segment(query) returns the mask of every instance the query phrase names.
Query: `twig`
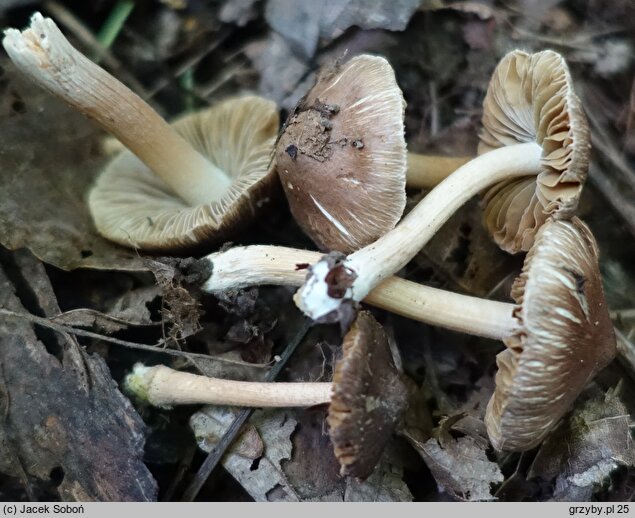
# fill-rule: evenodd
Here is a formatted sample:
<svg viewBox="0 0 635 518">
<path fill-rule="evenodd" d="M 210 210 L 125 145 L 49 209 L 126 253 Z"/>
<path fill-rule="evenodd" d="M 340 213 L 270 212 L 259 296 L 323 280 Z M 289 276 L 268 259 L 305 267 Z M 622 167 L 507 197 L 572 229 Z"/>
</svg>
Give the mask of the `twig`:
<svg viewBox="0 0 635 518">
<path fill-rule="evenodd" d="M 213 40 L 205 47 L 194 55 L 188 58 L 174 69 L 173 74 L 174 78 L 177 78 L 184 74 L 189 70 L 195 67 L 209 54 L 222 44 L 229 35 L 229 32 L 225 32 L 217 38 Z M 153 86 L 152 90 L 141 97 L 146 101 L 156 95 L 172 82 L 173 78 L 167 77 L 163 77 Z"/>
<path fill-rule="evenodd" d="M 197 353 L 193 353 L 170 349 L 165 348 L 164 342 L 160 341 L 155 345 L 142 344 L 118 339 L 92 332 L 53 322 L 49 319 L 25 313 L 20 313 L 2 308 L 0 308 L 0 315 L 27 320 L 33 323 L 50 329 L 57 332 L 70 334 L 98 340 L 105 342 L 130 348 L 179 357 L 194 358 L 199 358 L 207 360 L 211 360 L 254 368 L 269 368 L 270 364 L 256 364 L 223 358 Z"/>
<path fill-rule="evenodd" d="M 439 122 L 438 99 L 437 90 L 437 85 L 435 81 L 431 81 L 428 83 L 428 87 L 430 98 L 430 133 L 431 137 L 435 137 L 438 134 L 440 125 Z"/>
<path fill-rule="evenodd" d="M 604 170 L 592 162 L 589 167 L 589 179 L 601 193 L 621 218 L 628 228 L 631 234 L 635 236 L 635 207 L 632 202 L 632 197 L 625 195 L 624 190 L 617 185 L 614 179 L 604 172 Z"/>
<path fill-rule="evenodd" d="M 629 309 L 613 310 L 609 312 L 610 318 L 614 320 L 617 319 L 630 319 L 635 318 L 635 308 L 627 308 Z"/>
<path fill-rule="evenodd" d="M 253 408 L 246 408 L 239 412 L 232 423 L 216 446 L 210 452 L 182 496 L 181 501 L 187 502 L 191 502 L 195 499 L 203 485 L 209 477 L 223 456 L 228 447 L 232 444 L 239 433 L 242 427 L 252 414 L 254 410 Z M 272 367 L 266 377 L 266 381 L 273 383 L 293 353 L 297 348 L 304 338 L 311 326 L 311 321 L 305 318 L 299 330 L 287 346 L 280 357 L 279 361 Z"/>
<path fill-rule="evenodd" d="M 621 330 L 614 326 L 617 342 L 618 358 L 620 362 L 629 372 L 635 379 L 635 345 L 628 340 L 621 331 Z"/>
<path fill-rule="evenodd" d="M 600 118 L 593 108 L 593 102 L 587 102 L 585 104 L 588 117 L 591 124 L 592 132 L 592 143 L 593 147 L 609 160 L 614 167 L 621 173 L 632 189 L 635 189 L 635 170 L 625 161 L 623 152 L 612 142 L 614 140 L 601 123 Z M 588 96 L 584 96 L 584 100 L 588 100 Z"/>
</svg>

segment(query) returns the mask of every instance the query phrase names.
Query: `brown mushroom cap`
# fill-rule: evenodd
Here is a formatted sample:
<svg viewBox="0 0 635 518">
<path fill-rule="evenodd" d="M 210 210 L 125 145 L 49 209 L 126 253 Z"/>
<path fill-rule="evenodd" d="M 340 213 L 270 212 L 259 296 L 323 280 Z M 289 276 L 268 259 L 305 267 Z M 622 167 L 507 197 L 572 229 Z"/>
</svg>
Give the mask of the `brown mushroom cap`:
<svg viewBox="0 0 635 518">
<path fill-rule="evenodd" d="M 275 180 L 275 170 L 271 163 L 272 152 L 279 124 L 277 109 L 274 102 L 255 96 L 247 96 L 227 100 L 213 107 L 177 120 L 173 126 L 194 148 L 206 157 L 232 179 L 232 185 L 219 202 L 195 206 L 190 206 L 176 195 L 162 180 L 129 151 L 123 151 L 103 171 L 89 195 L 89 204 L 97 229 L 106 237 L 121 244 L 151 251 L 165 251 L 187 248 L 206 241 L 218 242 L 227 238 L 238 227 L 253 218 L 257 208 L 266 201 Z"/>
<path fill-rule="evenodd" d="M 407 407 L 408 391 L 394 363 L 386 335 L 381 325 L 366 311 L 361 311 L 343 341 L 343 358 L 336 363 L 333 379 L 333 392 L 327 420 L 336 457 L 341 465 L 341 474 L 364 479 L 370 475 L 380 458 L 385 446 L 402 417 Z"/>
<path fill-rule="evenodd" d="M 547 221 L 536 235 L 536 241 L 526 258 L 522 273 L 516 280 L 512 290 L 512 295 L 517 304 L 513 314 L 519 324 L 519 330 L 504 342 L 508 348 L 497 356 L 496 390 L 488 404 L 485 420 L 490 438 L 495 448 L 500 450 L 525 451 L 537 445 L 569 408 L 587 383 L 614 358 L 616 351 L 616 339 L 605 301 L 599 269 L 597 245 L 588 227 L 575 217 L 572 221 Z"/>
<path fill-rule="evenodd" d="M 405 208 L 405 185 L 407 158 L 403 121 L 405 103 L 390 64 L 381 57 L 363 55 L 321 71 L 315 85 L 300 102 L 287 121 L 276 148 L 277 169 L 293 215 L 303 230 L 322 249 L 349 253 L 372 242 L 395 226 Z"/>
<path fill-rule="evenodd" d="M 530 250 L 536 232 L 549 216 L 558 219 L 569 219 L 574 215 L 587 174 L 590 149 L 590 137 L 587 121 L 578 98 L 574 92 L 569 70 L 563 58 L 552 50 L 531 54 L 516 50 L 504 57 L 495 70 L 484 102 L 483 129 L 480 135 L 479 154 L 508 145 L 535 141 L 543 148 L 542 169 L 538 176 L 504 181 L 490 188 L 484 195 L 485 211 L 484 216 L 485 224 L 499 246 L 510 253 Z"/>
</svg>

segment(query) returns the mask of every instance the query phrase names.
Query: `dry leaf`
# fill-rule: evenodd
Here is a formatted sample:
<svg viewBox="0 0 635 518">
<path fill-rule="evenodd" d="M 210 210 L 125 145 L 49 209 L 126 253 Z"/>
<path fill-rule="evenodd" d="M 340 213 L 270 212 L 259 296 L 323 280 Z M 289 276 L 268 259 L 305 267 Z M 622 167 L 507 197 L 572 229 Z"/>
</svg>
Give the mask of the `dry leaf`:
<svg viewBox="0 0 635 518">
<path fill-rule="evenodd" d="M 259 16 L 257 6 L 259 0 L 225 0 L 225 1 L 219 11 L 218 16 L 219 20 L 225 23 L 235 23 L 237 26 L 242 27 Z"/>
<path fill-rule="evenodd" d="M 107 313 L 110 316 L 120 320 L 133 321 L 140 325 L 152 323 L 150 311 L 147 305 L 161 295 L 161 289 L 157 284 L 150 286 L 144 286 L 130 291 L 122 295 L 110 303 L 110 308 Z"/>
<path fill-rule="evenodd" d="M 281 467 L 281 462 L 291 457 L 292 446 L 290 438 L 297 424 L 295 420 L 289 417 L 285 411 L 267 409 L 255 412 L 249 422 L 256 431 L 264 446 L 264 451 L 262 455 L 255 458 L 239 454 L 237 450 L 225 455 L 221 461 L 224 468 L 236 479 L 255 501 L 299 501 L 298 496 L 288 482 Z M 207 427 L 211 422 L 199 414 L 190 421 L 198 439 L 207 433 Z M 247 434 L 241 437 L 238 448 L 243 451 L 247 449 L 253 454 L 253 429 L 248 429 Z M 222 419 L 225 430 L 230 426 L 231 420 Z M 214 424 L 214 429 L 217 429 L 218 420 Z M 204 446 L 210 445 L 205 441 Z"/>
<path fill-rule="evenodd" d="M 394 31 L 403 31 L 420 4 L 420 0 L 394 0 L 388 3 L 371 0 L 330 0 L 323 2 L 298 2 L 294 0 L 268 0 L 264 15 L 272 29 L 286 39 L 295 53 L 309 59 L 315 54 L 319 44 L 325 45 L 341 35 L 346 29 L 355 26 L 365 29 L 382 29 Z"/>
<path fill-rule="evenodd" d="M 397 459 L 391 459 L 395 462 L 392 462 L 385 457 L 378 464 L 373 472 L 365 481 L 361 482 L 352 478 L 347 478 L 344 501 L 349 502 L 409 502 L 413 500 L 412 494 L 403 480 L 403 468 L 396 463 Z"/>
<path fill-rule="evenodd" d="M 26 246 L 41 260 L 66 270 L 82 267 L 87 268 L 139 271 L 146 269 L 136 252 L 116 245 L 98 235 L 85 202 L 86 193 L 104 163 L 99 151 L 98 138 L 100 134 L 90 122 L 18 75 L 13 65 L 2 59 L 0 65 L 6 72 L 5 98 L 13 97 L 14 101 L 7 106 L 0 104 L 0 186 L 0 243 L 13 250 Z"/>
<path fill-rule="evenodd" d="M 208 406 L 192 415 L 190 419 L 190 426 L 194 433 L 199 448 L 206 452 L 210 453 L 227 431 L 240 411 L 233 408 L 224 406 Z M 241 433 L 227 451 L 227 455 L 238 455 L 248 459 L 255 460 L 262 456 L 264 451 L 264 445 L 256 429 L 252 423 L 247 423 Z"/>
<path fill-rule="evenodd" d="M 621 466 L 635 467 L 635 450 L 630 428 L 632 422 L 628 411 L 617 394 L 617 390 L 611 390 L 605 395 L 596 390 L 594 395 L 582 403 L 578 403 L 570 415 L 545 441 L 539 451 L 529 472 L 528 478 L 539 477 L 548 481 L 555 479 L 555 490 L 552 500 L 563 501 L 589 501 L 596 490 L 606 481 L 612 472 Z"/>
<path fill-rule="evenodd" d="M 438 485 L 440 491 L 446 492 L 452 497 L 458 500 L 471 501 L 489 501 L 495 499 L 492 494 L 492 485 L 503 482 L 504 478 L 497 464 L 488 459 L 485 450 L 487 443 L 482 436 L 463 435 L 455 438 L 450 432 L 452 425 L 465 416 L 461 414 L 441 421 L 438 432 L 438 439 L 431 439 L 422 444 L 413 442 L 414 446 L 423 458 L 433 475 Z"/>
</svg>

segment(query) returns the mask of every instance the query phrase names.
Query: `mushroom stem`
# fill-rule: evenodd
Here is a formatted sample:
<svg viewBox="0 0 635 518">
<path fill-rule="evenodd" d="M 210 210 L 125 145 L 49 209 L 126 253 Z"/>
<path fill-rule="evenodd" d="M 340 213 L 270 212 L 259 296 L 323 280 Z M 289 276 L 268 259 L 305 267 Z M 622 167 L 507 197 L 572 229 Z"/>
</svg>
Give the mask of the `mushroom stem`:
<svg viewBox="0 0 635 518">
<path fill-rule="evenodd" d="M 328 264 L 328 257 L 313 265 L 309 276 L 295 296 L 296 303 L 303 312 L 315 320 L 334 314 L 345 300 L 361 301 L 380 282 L 406 265 L 457 209 L 478 192 L 502 180 L 517 177 L 537 175 L 541 169 L 542 148 L 534 142 L 508 146 L 494 150 L 477 157 L 458 169 L 430 192 L 393 230 L 385 234 L 373 243 L 353 253 L 333 268 Z M 332 284 L 334 280 L 340 285 L 334 290 Z"/>
<path fill-rule="evenodd" d="M 364 301 L 369 304 L 415 320 L 465 333 L 496 339 L 502 339 L 511 335 L 517 328 L 516 320 L 512 317 L 513 304 L 487 300 L 421 285 L 398 277 L 391 277 L 384 280 L 368 294 Z M 204 291 L 213 292 L 264 284 L 295 286 L 301 286 L 306 276 L 306 270 L 297 266 L 318 262 L 322 255 L 318 252 L 266 245 L 242 246 L 207 255 L 203 260 L 211 263 L 212 273 L 203 286 Z"/>
<path fill-rule="evenodd" d="M 227 175 L 194 149 L 159 115 L 145 102 L 124 85 L 73 47 L 51 19 L 45 18 L 38 12 L 31 17 L 31 27 L 21 32 L 15 29 L 6 29 L 3 45 L 12 60 L 18 68 L 40 86 L 69 104 L 83 114 L 94 120 L 104 129 L 113 135 L 168 184 L 183 200 L 192 205 L 206 204 L 219 199 L 232 183 Z"/>
<path fill-rule="evenodd" d="M 126 387 L 131 393 L 155 406 L 167 407 L 166 406 L 190 404 L 202 404 L 259 407 L 302 407 L 330 403 L 332 384 L 323 382 L 305 383 L 275 383 L 247 382 L 207 377 L 174 370 L 161 365 L 152 367 L 137 364 L 125 380 Z"/>
<path fill-rule="evenodd" d="M 406 179 L 406 185 L 410 188 L 417 188 L 426 189 L 433 188 L 446 178 L 456 170 L 474 158 L 473 156 L 464 156 L 454 157 L 448 156 L 426 155 L 412 153 L 408 153 L 408 163 Z"/>
</svg>

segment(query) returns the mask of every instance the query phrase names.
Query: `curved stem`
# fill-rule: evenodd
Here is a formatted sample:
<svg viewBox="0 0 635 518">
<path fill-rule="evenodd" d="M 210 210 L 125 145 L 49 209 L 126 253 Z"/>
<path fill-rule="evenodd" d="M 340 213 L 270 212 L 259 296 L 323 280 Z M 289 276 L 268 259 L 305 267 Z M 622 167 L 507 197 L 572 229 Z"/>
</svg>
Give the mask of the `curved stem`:
<svg viewBox="0 0 635 518">
<path fill-rule="evenodd" d="M 493 184 L 509 178 L 535 175 L 539 174 L 542 150 L 538 144 L 532 142 L 508 146 L 491 151 L 472 160 L 460 168 L 434 188 L 396 227 L 373 243 L 349 255 L 339 268 L 349 278 L 349 288 L 337 290 L 337 297 L 329 295 L 330 287 L 326 277 L 332 272 L 325 259 L 311 267 L 311 274 L 296 295 L 295 301 L 302 311 L 313 319 L 319 319 L 338 309 L 345 299 L 360 301 L 381 281 L 404 267 L 429 240 L 456 210 L 474 195 Z"/>
<path fill-rule="evenodd" d="M 161 365 L 148 368 L 138 363 L 131 374 L 127 376 L 125 382 L 127 389 L 138 397 L 155 406 L 167 406 L 189 404 L 202 404 L 259 407 L 302 407 L 329 403 L 331 398 L 331 383 L 312 383 L 246 382 L 207 377 L 174 370 Z"/>
<path fill-rule="evenodd" d="M 495 339 L 502 339 L 512 334 L 517 324 L 512 315 L 514 304 L 494 301 L 454 293 L 422 285 L 396 277 L 391 277 L 385 280 L 369 293 L 364 302 L 415 320 L 458 331 Z M 212 273 L 203 286 L 204 291 L 213 292 L 265 284 L 295 286 L 301 286 L 307 274 L 307 269 L 298 269 L 298 265 L 312 264 L 320 260 L 322 254 L 318 252 L 266 245 L 242 246 L 208 255 L 205 259 L 212 263 Z"/>
<path fill-rule="evenodd" d="M 31 27 L 22 32 L 12 29 L 5 30 L 4 48 L 18 68 L 40 86 L 66 102 L 116 137 L 154 172 L 164 180 L 182 199 L 192 205 L 205 204 L 219 199 L 232 183 L 226 174 L 199 153 L 144 101 L 106 71 L 88 59 L 71 45 L 52 20 L 43 18 L 40 13 L 35 13 L 31 20 Z"/>
<path fill-rule="evenodd" d="M 408 164 L 406 180 L 407 187 L 412 188 L 430 189 L 437 185 L 460 167 L 474 158 L 473 156 L 461 156 L 457 157 L 419 154 L 415 153 L 408 153 Z"/>
</svg>

